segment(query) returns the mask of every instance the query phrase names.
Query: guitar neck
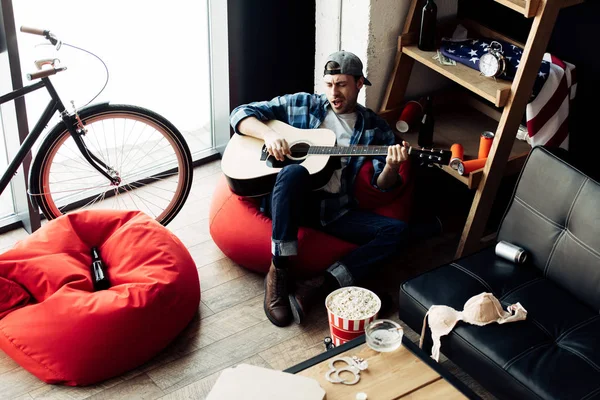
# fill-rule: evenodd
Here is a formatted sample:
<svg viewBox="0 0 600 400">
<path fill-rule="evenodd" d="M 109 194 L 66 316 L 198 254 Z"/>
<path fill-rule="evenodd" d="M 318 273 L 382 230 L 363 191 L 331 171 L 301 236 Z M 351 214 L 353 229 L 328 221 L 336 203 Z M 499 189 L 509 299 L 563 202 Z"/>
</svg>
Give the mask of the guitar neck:
<svg viewBox="0 0 600 400">
<path fill-rule="evenodd" d="M 368 156 L 387 155 L 389 146 L 311 146 L 308 151 L 308 155 L 317 155 L 340 156 Z M 408 147 L 408 153 L 410 154 L 413 147 Z"/>
</svg>

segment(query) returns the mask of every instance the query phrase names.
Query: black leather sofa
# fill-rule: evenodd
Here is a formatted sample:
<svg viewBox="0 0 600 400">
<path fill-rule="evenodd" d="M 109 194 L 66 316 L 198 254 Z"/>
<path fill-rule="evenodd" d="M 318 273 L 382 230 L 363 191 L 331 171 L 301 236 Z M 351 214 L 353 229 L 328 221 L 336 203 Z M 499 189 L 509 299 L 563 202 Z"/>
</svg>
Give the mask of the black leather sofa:
<svg viewBox="0 0 600 400">
<path fill-rule="evenodd" d="M 441 352 L 497 397 L 503 399 L 600 399 L 600 185 L 548 149 L 537 147 L 530 152 L 498 232 L 498 239 L 516 244 L 529 252 L 529 261 L 523 265 L 514 264 L 497 257 L 492 247 L 427 272 L 402 283 L 400 289 L 400 318 L 417 332 L 421 332 L 424 315 L 431 305 L 448 305 L 460 311 L 469 298 L 482 292 L 492 292 L 505 307 L 518 301 L 528 311 L 527 320 L 500 325 L 495 323 L 480 327 L 460 322 L 449 335 L 442 338 Z M 431 341 L 428 327 L 424 348 L 430 352 Z"/>
</svg>

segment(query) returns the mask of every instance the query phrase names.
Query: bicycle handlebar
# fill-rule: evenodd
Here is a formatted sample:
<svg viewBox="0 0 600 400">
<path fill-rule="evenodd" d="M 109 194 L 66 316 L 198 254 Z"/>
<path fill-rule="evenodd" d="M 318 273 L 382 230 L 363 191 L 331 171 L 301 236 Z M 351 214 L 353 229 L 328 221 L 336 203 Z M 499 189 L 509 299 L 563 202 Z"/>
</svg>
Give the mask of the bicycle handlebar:
<svg viewBox="0 0 600 400">
<path fill-rule="evenodd" d="M 20 28 L 21 33 L 22 32 L 37 35 L 43 36 L 48 40 L 54 45 L 55 45 L 57 50 L 60 49 L 61 43 L 61 41 L 52 33 L 48 30 L 44 30 L 42 29 L 22 26 Z"/>
<path fill-rule="evenodd" d="M 47 36 L 50 32 L 49 30 L 45 30 L 36 28 L 21 26 L 20 29 L 21 32 L 26 33 L 38 35 L 43 36 Z"/>
<path fill-rule="evenodd" d="M 32 80 L 45 77 L 50 76 L 67 69 L 66 67 L 61 67 L 57 68 L 53 68 L 27 74 L 27 78 L 28 80 Z"/>
</svg>

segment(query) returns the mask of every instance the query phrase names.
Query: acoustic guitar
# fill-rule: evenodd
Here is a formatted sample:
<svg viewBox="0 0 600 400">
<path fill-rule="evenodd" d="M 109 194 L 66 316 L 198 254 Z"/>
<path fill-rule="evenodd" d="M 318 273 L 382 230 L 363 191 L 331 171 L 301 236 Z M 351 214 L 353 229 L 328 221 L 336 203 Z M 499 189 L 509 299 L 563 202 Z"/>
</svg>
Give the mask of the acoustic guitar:
<svg viewBox="0 0 600 400">
<path fill-rule="evenodd" d="M 238 195 L 246 197 L 260 196 L 270 193 L 275 183 L 277 173 L 285 166 L 291 164 L 300 164 L 306 168 L 310 174 L 313 190 L 320 189 L 326 185 L 336 168 L 339 168 L 339 157 L 366 156 L 387 156 L 388 146 L 335 146 L 336 136 L 332 130 L 326 129 L 299 129 L 277 120 L 272 120 L 265 123 L 281 135 L 289 144 L 291 153 L 282 161 L 278 161 L 272 156 L 268 154 L 263 140 L 248 136 L 236 134 L 231 138 L 225 150 L 221 163 L 222 170 L 232 191 Z M 451 157 L 451 152 L 447 150 L 421 149 L 409 147 L 408 154 L 420 160 L 422 164 L 448 165 Z"/>
</svg>

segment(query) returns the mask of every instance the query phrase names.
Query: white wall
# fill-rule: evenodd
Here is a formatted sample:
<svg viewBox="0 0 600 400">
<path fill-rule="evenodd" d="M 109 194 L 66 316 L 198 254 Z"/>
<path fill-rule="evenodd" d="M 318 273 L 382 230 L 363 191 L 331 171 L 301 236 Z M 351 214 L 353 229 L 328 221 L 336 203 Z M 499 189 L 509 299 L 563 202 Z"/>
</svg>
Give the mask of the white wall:
<svg viewBox="0 0 600 400">
<path fill-rule="evenodd" d="M 364 33 L 368 31 L 369 21 L 368 17 L 370 5 L 368 0 L 316 0 L 316 32 L 315 37 L 316 41 L 315 70 L 315 92 L 320 94 L 323 90 L 323 70 L 329 54 L 341 50 L 349 51 L 355 54 L 363 61 L 364 67 L 366 67 L 368 41 L 364 40 Z M 361 91 L 358 102 L 365 104 L 365 92 Z"/>
<path fill-rule="evenodd" d="M 410 1 L 406 0 L 316 0 L 316 43 L 315 66 L 315 92 L 322 93 L 322 84 L 323 68 L 328 54 L 342 49 L 355 53 L 363 62 L 365 73 L 373 85 L 360 92 L 359 102 L 378 112 L 390 77 L 396 53 L 398 37 L 403 28 Z M 412 98 L 437 89 L 448 83 L 447 79 L 415 62 L 407 92 L 405 97 Z M 439 19 L 456 14 L 457 0 L 437 0 Z"/>
</svg>

